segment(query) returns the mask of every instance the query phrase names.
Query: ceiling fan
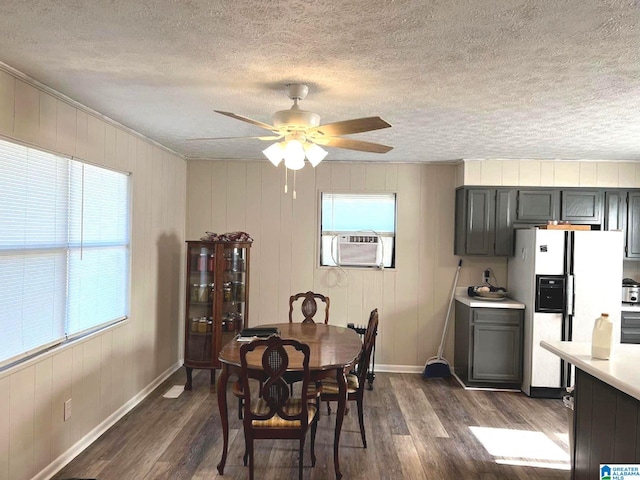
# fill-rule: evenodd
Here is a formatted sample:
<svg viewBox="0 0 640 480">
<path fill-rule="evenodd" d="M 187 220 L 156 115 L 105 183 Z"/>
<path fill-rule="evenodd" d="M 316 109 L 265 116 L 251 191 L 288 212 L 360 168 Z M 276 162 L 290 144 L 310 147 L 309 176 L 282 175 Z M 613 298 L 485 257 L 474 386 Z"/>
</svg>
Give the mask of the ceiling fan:
<svg viewBox="0 0 640 480">
<path fill-rule="evenodd" d="M 375 143 L 350 139 L 341 136 L 392 127 L 391 125 L 379 117 L 368 117 L 348 120 L 320 125 L 320 116 L 313 112 L 302 110 L 299 104 L 308 94 L 308 86 L 304 84 L 287 84 L 288 97 L 293 100 L 293 105 L 290 109 L 278 111 L 273 115 L 273 125 L 262 122 L 230 112 L 215 110 L 215 112 L 259 127 L 269 131 L 272 135 L 252 137 L 236 137 L 198 138 L 190 140 L 214 140 L 251 138 L 269 141 L 277 141 L 262 151 L 276 167 L 284 159 L 286 169 L 297 170 L 303 168 L 305 156 L 314 167 L 322 161 L 328 153 L 321 146 L 326 146 L 373 153 L 386 153 L 394 147 Z"/>
</svg>

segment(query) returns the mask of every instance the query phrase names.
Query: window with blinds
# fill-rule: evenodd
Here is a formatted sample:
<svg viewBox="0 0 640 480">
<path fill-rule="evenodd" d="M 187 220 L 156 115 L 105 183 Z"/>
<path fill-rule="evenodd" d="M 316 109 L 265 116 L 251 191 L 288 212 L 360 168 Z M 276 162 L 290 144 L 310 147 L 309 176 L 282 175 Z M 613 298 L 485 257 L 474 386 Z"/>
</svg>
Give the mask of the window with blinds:
<svg viewBox="0 0 640 480">
<path fill-rule="evenodd" d="M 127 175 L 0 140 L 0 330 L 0 367 L 73 337 L 125 318 L 128 313 L 130 205 L 129 179 Z"/>
<path fill-rule="evenodd" d="M 321 197 L 321 223 L 320 266 L 377 267 L 394 267 L 395 263 L 396 201 L 396 193 L 381 194 L 328 193 L 322 192 Z"/>
</svg>

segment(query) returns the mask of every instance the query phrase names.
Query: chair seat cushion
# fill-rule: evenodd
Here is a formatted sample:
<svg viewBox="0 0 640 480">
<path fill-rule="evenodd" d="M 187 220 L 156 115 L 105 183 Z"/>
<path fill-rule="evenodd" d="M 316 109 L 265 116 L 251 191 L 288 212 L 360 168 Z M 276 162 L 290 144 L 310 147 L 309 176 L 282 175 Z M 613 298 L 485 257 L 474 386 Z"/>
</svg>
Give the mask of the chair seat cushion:
<svg viewBox="0 0 640 480">
<path fill-rule="evenodd" d="M 274 416 L 266 420 L 252 420 L 252 426 L 256 428 L 300 428 L 300 420 L 287 420 L 283 419 L 276 414 Z M 265 415 L 269 413 L 269 407 L 264 399 L 259 398 L 251 401 L 251 411 L 257 415 Z M 288 400 L 284 408 L 285 413 L 289 415 L 294 415 L 299 414 L 302 408 L 302 399 L 294 398 Z M 316 414 L 316 406 L 312 404 L 308 404 L 308 414 L 307 423 L 311 424 Z"/>
<path fill-rule="evenodd" d="M 323 394 L 338 394 L 339 390 L 337 380 L 333 378 L 328 378 L 321 381 L 321 388 Z M 359 387 L 359 381 L 357 376 L 353 374 L 349 374 L 346 376 L 347 382 L 347 389 L 348 393 L 356 393 Z"/>
</svg>

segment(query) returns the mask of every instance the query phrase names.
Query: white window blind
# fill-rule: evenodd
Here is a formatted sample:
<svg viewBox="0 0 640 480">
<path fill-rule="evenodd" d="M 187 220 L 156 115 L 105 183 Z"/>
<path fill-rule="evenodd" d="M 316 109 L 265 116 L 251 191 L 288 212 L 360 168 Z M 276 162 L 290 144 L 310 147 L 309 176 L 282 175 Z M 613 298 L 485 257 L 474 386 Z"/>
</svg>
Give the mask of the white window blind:
<svg viewBox="0 0 640 480">
<path fill-rule="evenodd" d="M 87 165 L 72 160 L 0 140 L 0 330 L 0 367 L 64 340 L 68 336 L 125 317 L 128 308 L 129 256 L 129 202 L 128 179 L 126 175 Z M 85 169 L 84 184 L 80 173 Z"/>
<path fill-rule="evenodd" d="M 127 304 L 129 259 L 129 196 L 128 177 L 116 172 L 77 162 L 71 162 L 69 242 L 68 326 L 66 331 L 70 335 L 77 334 L 125 316 Z"/>
</svg>

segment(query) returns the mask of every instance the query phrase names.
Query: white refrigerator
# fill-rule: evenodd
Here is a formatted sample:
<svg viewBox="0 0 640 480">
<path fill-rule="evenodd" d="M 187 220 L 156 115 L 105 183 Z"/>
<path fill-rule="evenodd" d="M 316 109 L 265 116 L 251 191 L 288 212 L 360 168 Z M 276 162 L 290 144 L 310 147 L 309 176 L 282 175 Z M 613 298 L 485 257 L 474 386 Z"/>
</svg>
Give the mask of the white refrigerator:
<svg viewBox="0 0 640 480">
<path fill-rule="evenodd" d="M 566 387 L 573 384 L 572 368 L 558 357 L 540 347 L 540 340 L 556 340 L 586 342 L 590 343 L 594 321 L 603 313 L 608 313 L 613 323 L 613 345 L 620 342 L 621 283 L 623 275 L 623 233 L 619 231 L 580 231 L 531 228 L 515 230 L 515 256 L 508 258 L 508 296 L 525 304 L 524 318 L 523 373 L 522 389 L 528 396 L 558 398 Z"/>
</svg>

